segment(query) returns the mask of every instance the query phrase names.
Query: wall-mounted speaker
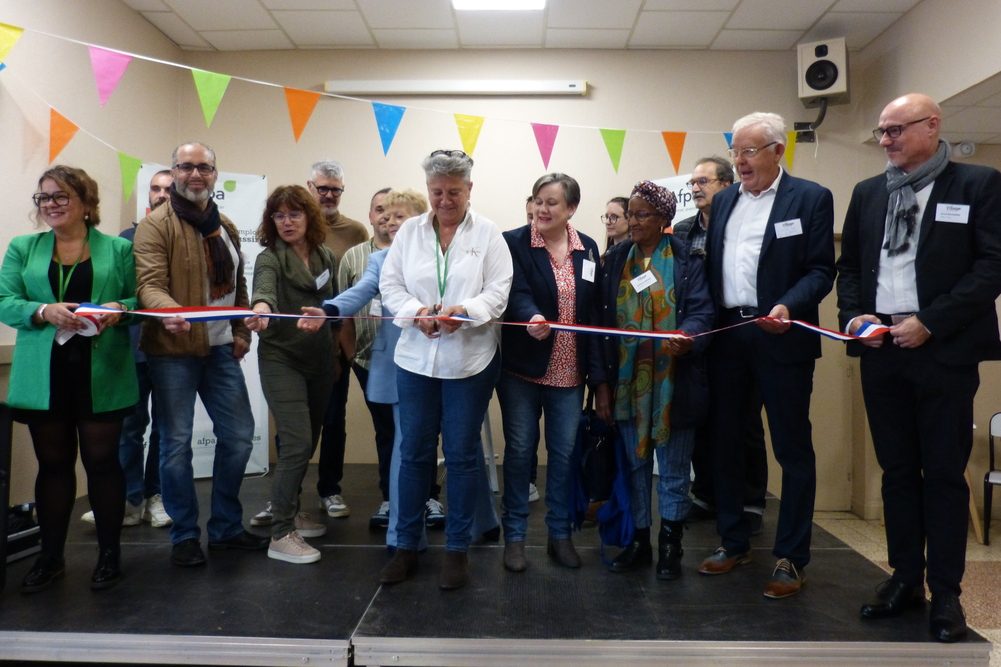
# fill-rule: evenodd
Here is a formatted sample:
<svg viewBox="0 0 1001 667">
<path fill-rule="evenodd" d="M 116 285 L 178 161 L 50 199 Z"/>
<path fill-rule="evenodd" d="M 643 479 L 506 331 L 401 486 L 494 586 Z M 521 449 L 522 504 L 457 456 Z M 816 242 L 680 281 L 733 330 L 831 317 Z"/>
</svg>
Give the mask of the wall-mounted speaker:
<svg viewBox="0 0 1001 667">
<path fill-rule="evenodd" d="M 849 103 L 848 55 L 844 37 L 797 45 L 798 57 L 798 95 L 806 108 L 819 106 L 821 98 L 826 98 L 829 105 Z"/>
</svg>

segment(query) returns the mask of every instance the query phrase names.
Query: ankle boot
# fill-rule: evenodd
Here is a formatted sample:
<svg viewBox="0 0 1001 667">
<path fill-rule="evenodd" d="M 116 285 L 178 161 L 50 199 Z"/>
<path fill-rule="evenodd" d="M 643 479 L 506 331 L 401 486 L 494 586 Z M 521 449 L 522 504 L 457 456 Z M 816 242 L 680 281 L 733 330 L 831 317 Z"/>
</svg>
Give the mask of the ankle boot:
<svg viewBox="0 0 1001 667">
<path fill-rule="evenodd" d="M 397 548 L 392 558 L 383 568 L 380 573 L 380 583 L 388 585 L 396 584 L 404 581 L 410 577 L 417 570 L 418 564 L 417 550 Z"/>
<path fill-rule="evenodd" d="M 64 575 L 65 566 L 62 556 L 50 556 L 43 553 L 39 556 L 34 564 L 22 581 L 21 592 L 25 594 L 40 592 L 50 587 L 52 583 Z"/>
<path fill-rule="evenodd" d="M 620 573 L 635 570 L 645 566 L 649 566 L 652 562 L 652 550 L 650 542 L 650 528 L 636 529 L 632 542 L 621 552 L 615 557 L 608 567 L 610 571 Z"/>
<path fill-rule="evenodd" d="M 465 552 L 446 550 L 442 567 L 439 578 L 439 588 L 443 590 L 453 590 L 461 588 L 467 584 L 469 579 L 468 562 L 467 553 Z"/>
<path fill-rule="evenodd" d="M 657 578 L 661 580 L 674 580 L 681 576 L 681 559 L 683 555 L 683 550 L 681 545 L 683 526 L 682 522 L 662 520 L 658 537 L 658 551 L 659 557 L 656 569 Z"/>
<path fill-rule="evenodd" d="M 91 578 L 91 586 L 92 590 L 102 590 L 110 588 L 116 585 L 120 580 L 122 575 L 120 567 L 120 547 L 107 547 L 99 549 L 99 556 L 98 561 Z"/>
</svg>

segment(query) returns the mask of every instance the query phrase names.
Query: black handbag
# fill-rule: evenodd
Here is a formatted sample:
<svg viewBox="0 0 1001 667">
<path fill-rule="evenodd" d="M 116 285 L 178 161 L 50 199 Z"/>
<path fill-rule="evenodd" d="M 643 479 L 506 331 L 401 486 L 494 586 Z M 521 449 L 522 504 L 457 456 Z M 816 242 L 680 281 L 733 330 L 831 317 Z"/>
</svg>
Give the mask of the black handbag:
<svg viewBox="0 0 1001 667">
<path fill-rule="evenodd" d="M 594 393 L 589 391 L 585 406 L 581 415 L 577 436 L 580 455 L 580 476 L 585 497 L 590 502 L 607 500 L 611 494 L 616 471 L 615 445 L 617 434 L 616 428 L 597 416 L 593 408 Z"/>
</svg>

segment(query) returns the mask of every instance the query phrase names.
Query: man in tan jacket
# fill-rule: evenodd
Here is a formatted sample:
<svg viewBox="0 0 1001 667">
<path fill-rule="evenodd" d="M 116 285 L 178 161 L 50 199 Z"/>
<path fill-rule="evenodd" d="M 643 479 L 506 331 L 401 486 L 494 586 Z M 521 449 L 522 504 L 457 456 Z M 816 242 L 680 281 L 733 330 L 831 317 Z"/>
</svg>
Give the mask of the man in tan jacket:
<svg viewBox="0 0 1001 667">
<path fill-rule="evenodd" d="M 210 518 L 207 525 L 209 549 L 259 550 L 267 547 L 267 538 L 259 538 L 244 531 L 239 493 L 246 465 L 251 452 L 254 424 L 240 361 L 250 348 L 250 335 L 241 319 L 193 323 L 179 316 L 160 320 L 149 319 L 143 323 L 139 347 L 146 353 L 157 395 L 156 414 L 160 437 L 160 471 L 164 506 L 171 518 L 172 563 L 179 566 L 198 566 L 206 561 L 199 542 L 198 507 L 192 468 L 192 436 L 195 396 L 200 396 L 212 421 L 216 438 Z M 207 306 L 249 306 L 238 231 L 231 221 L 221 215 L 211 195 L 217 178 L 215 152 L 201 142 L 178 145 L 172 156 L 173 183 L 169 203 L 156 208 L 137 228 L 134 244 L 138 295 L 143 308 Z"/>
</svg>

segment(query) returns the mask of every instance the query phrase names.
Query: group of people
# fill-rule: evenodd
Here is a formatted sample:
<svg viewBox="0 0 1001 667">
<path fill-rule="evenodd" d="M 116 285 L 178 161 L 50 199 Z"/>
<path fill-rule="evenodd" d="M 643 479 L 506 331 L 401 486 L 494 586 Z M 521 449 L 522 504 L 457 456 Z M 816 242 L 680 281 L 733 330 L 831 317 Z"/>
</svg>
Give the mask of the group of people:
<svg viewBox="0 0 1001 667">
<path fill-rule="evenodd" d="M 121 578 L 119 536 L 124 514 L 143 503 L 142 484 L 127 483 L 118 448 L 124 418 L 145 426 L 126 312 L 137 307 L 234 306 L 252 309 L 253 317 L 202 323 L 176 316 L 142 320 L 139 344 L 153 389 L 160 491 L 169 522 L 174 565 L 204 564 L 191 462 L 193 398 L 202 397 L 217 436 L 208 535 L 209 549 L 263 550 L 288 563 L 314 563 L 321 554 L 303 539 L 322 535 L 326 527 L 300 508 L 301 484 L 319 442 L 321 508 L 334 518 L 350 512 L 340 493 L 348 365 L 356 372 L 375 426 L 383 502 L 371 523 L 386 526 L 392 557 L 379 574 L 382 584 L 399 584 L 416 572 L 437 498 L 436 457 L 440 438 L 447 474 L 448 519 L 439 587 L 449 591 L 467 585 L 469 544 L 502 527 L 504 569 L 518 574 L 529 567 L 525 546 L 540 418 L 545 417 L 547 554 L 559 567 L 581 567 L 573 541 L 572 464 L 580 411 L 588 390 L 598 415 L 615 426 L 628 463 L 629 506 L 635 528 L 631 542 L 607 564 L 616 573 L 653 565 L 653 460 L 658 461 L 657 579 L 681 577 L 683 523 L 696 507 L 714 512 L 721 545 L 697 565 L 702 576 L 725 575 L 749 561 L 764 504 L 763 406 L 783 480 L 766 597 L 779 600 L 801 592 L 809 562 L 816 472 L 809 412 L 820 339 L 791 321 L 819 322 L 819 304 L 837 283 L 840 326 L 851 335 L 868 321 L 889 331 L 848 344 L 861 359 L 862 387 L 883 485 L 891 576 L 859 610 L 863 619 L 893 617 L 931 597 L 930 630 L 939 641 L 956 641 L 967 632 L 960 602 L 968 493 L 963 474 L 970 450 L 978 362 L 999 352 L 994 301 L 1001 289 L 1001 173 L 989 168 L 952 163 L 940 133 L 942 112 L 929 97 L 912 93 L 887 104 L 873 133 L 888 156 L 887 172 L 857 185 L 844 223 L 841 256 L 835 263 L 833 196 L 828 189 L 785 171 L 786 124 L 776 113 L 752 113 L 734 122 L 729 161 L 715 156 L 696 161 L 689 184 L 699 213 L 675 224 L 675 194 L 648 180 L 606 204 L 607 251 L 571 224 L 581 200 L 580 185 L 567 174 L 549 173 L 536 180 L 526 206 L 530 223 L 504 232 L 470 206 L 473 160 L 460 150 L 436 150 L 423 160 L 428 199 L 413 191 L 380 190 L 371 200 L 373 236 L 337 211 L 344 175 L 338 163 L 317 162 L 306 186 L 279 186 L 270 195 L 256 236 L 263 247 L 247 290 L 237 230 L 212 201 L 217 156 L 204 143 L 183 144 L 174 151 L 165 200 L 136 226 L 134 243 L 100 233 L 97 186 L 82 170 L 57 165 L 41 175 L 34 201 L 46 232 L 14 238 L 0 271 L 0 320 L 18 329 L 9 396 L 16 418 L 28 424 L 40 467 L 35 488 L 43 551 L 21 585 L 24 592 L 43 590 L 64 574 L 63 547 L 74 497 L 77 442 L 86 470 L 100 550 L 92 588 L 108 588 Z M 254 430 L 240 360 L 249 349 L 251 331 L 258 333 L 261 384 L 278 429 L 271 502 L 251 523 L 271 526 L 270 540 L 245 531 L 239 493 Z M 502 514 L 498 522 L 486 477 L 479 430 L 495 389 L 501 406 L 505 442 Z M 72 312 L 82 302 L 102 303 L 116 312 L 89 320 Z M 615 328 L 619 334 L 575 334 L 554 323 Z"/>
</svg>

